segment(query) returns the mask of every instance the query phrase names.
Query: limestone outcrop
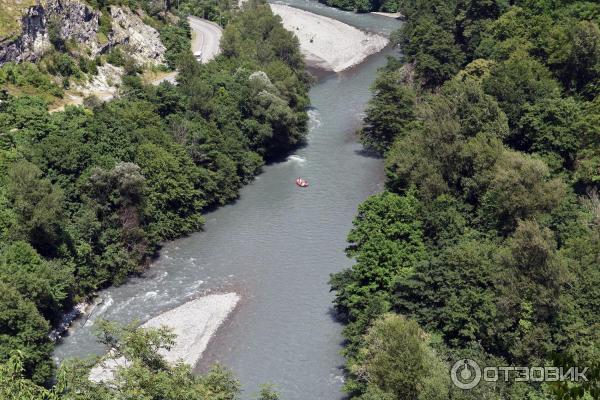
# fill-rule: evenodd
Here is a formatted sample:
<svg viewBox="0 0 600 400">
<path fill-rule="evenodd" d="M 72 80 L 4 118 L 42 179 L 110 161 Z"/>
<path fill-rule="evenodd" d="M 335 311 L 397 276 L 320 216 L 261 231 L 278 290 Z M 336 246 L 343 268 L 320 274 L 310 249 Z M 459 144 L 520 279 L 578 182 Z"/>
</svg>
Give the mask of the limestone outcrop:
<svg viewBox="0 0 600 400">
<path fill-rule="evenodd" d="M 47 2 L 26 8 L 21 18 L 21 32 L 4 39 L 0 39 L 0 65 L 7 62 L 37 61 L 42 55 L 51 48 L 51 35 L 55 35 L 65 42 L 71 41 L 80 45 L 86 49 L 86 53 L 92 57 L 105 53 L 115 46 L 120 45 L 128 46 L 128 53 L 140 64 L 164 64 L 164 54 L 166 49 L 160 40 L 158 31 L 144 23 L 140 15 L 124 7 L 110 6 L 109 11 L 112 23 L 112 30 L 104 40 L 99 39 L 101 11 L 96 10 L 77 0 L 48 0 Z"/>
</svg>

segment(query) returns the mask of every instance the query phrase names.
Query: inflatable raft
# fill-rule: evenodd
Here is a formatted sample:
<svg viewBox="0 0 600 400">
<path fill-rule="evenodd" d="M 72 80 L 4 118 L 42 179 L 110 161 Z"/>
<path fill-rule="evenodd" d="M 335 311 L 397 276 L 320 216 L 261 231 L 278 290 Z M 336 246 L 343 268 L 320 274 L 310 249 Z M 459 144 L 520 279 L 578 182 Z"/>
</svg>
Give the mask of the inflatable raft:
<svg viewBox="0 0 600 400">
<path fill-rule="evenodd" d="M 309 185 L 307 181 L 301 178 L 297 178 L 296 181 L 295 180 L 297 186 L 305 188 L 306 187 Z"/>
</svg>

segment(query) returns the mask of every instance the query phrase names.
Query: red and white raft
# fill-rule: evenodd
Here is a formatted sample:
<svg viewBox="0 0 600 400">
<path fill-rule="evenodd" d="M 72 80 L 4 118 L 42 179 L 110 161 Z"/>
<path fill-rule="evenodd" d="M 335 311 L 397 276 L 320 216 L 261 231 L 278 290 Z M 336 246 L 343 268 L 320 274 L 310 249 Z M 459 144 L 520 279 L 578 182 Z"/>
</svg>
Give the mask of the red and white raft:
<svg viewBox="0 0 600 400">
<path fill-rule="evenodd" d="M 301 178 L 297 178 L 295 182 L 297 186 L 304 188 L 309 186 L 308 182 L 305 180 Z"/>
</svg>

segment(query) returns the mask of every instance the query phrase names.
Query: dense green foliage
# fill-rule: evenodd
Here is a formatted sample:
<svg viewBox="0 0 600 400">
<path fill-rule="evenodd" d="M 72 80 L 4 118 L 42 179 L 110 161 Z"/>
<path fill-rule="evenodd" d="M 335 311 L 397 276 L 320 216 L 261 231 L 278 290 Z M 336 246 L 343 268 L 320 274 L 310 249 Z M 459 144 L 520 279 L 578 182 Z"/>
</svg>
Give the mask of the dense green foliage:
<svg viewBox="0 0 600 400">
<path fill-rule="evenodd" d="M 447 399 L 449 376 L 444 374 L 445 367 L 427 344 L 430 340 L 417 323 L 394 314 L 386 314 L 379 320 L 375 321 L 366 334 L 364 340 L 364 346 L 359 353 L 352 367 L 353 372 L 365 377 L 372 383 L 363 397 L 365 399 Z"/>
<path fill-rule="evenodd" d="M 167 64 L 170 68 L 175 69 L 179 61 L 185 54 L 190 52 L 191 33 L 189 25 L 186 19 L 181 19 L 176 25 L 172 24 L 164 24 L 159 30 L 162 43 L 164 44 L 166 48 L 165 57 Z"/>
<path fill-rule="evenodd" d="M 224 34 L 224 54 L 206 65 L 199 64 L 185 48 L 186 25 L 170 27 L 173 61 L 180 66 L 179 86 L 164 83 L 156 87 L 143 85 L 136 69 L 129 70 L 118 98 L 110 102 L 87 101 L 88 108 L 68 106 L 64 112 L 48 113 L 46 101 L 36 97 L 3 95 L 0 105 L 0 293 L 0 363 L 7 361 L 14 351 L 21 351 L 18 367 L 37 384 L 46 383 L 52 375 L 50 328 L 64 310 L 109 284 L 122 282 L 131 274 L 142 270 L 156 253 L 160 243 L 200 229 L 203 223 L 202 211 L 235 200 L 241 186 L 253 179 L 266 161 L 284 154 L 302 141 L 306 132 L 309 78 L 305 73 L 296 38 L 282 27 L 267 5 L 257 2 L 249 5 L 231 20 Z M 7 79 L 28 79 L 49 90 L 38 69 L 7 66 Z M 177 370 L 182 379 L 191 379 L 188 372 Z"/>
<path fill-rule="evenodd" d="M 61 35 L 61 19 L 49 18 L 47 22 L 48 38 L 52 46 L 46 50 L 42 58 L 34 63 L 8 63 L 0 66 L 0 88 L 15 96 L 30 95 L 42 98 L 48 102 L 53 109 L 64 105 L 65 90 L 84 85 L 98 74 L 98 68 L 107 63 L 124 68 L 126 73 L 137 72 L 144 68 L 162 71 L 166 69 L 175 70 L 182 57 L 190 52 L 191 33 L 187 20 L 188 15 L 202 17 L 224 26 L 231 20 L 238 4 L 224 0 L 179 0 L 175 1 L 137 0 L 90 0 L 85 3 L 99 13 L 99 27 L 96 38 L 100 46 L 106 45 L 113 30 L 113 23 L 109 6 L 128 7 L 141 17 L 144 23 L 156 29 L 165 48 L 165 65 L 139 65 L 129 52 L 130 48 L 126 44 L 112 45 L 93 55 L 90 47 Z"/>
<path fill-rule="evenodd" d="M 364 145 L 386 156 L 387 190 L 362 203 L 349 236 L 348 255 L 357 261 L 352 268 L 332 276 L 336 310 L 347 324 L 348 392 L 359 399 L 540 399 L 598 397 L 598 380 L 582 385 L 539 385 L 516 382 L 481 385 L 470 391 L 461 391 L 449 383 L 449 367 L 458 359 L 469 357 L 484 365 L 544 365 L 553 363 L 557 354 L 574 365 L 594 367 L 600 353 L 600 290 L 600 165 L 599 94 L 600 65 L 599 4 L 582 1 L 498 1 L 414 1 L 401 3 L 408 21 L 395 37 L 402 46 L 404 61 L 391 60 L 378 76 L 361 135 Z"/>
<path fill-rule="evenodd" d="M 62 88 L 58 87 L 47 75 L 39 71 L 39 69 L 36 65 L 28 63 L 18 64 L 9 63 L 3 66 L 0 70 L 0 85 L 4 86 L 9 85 L 13 85 L 21 87 L 31 86 L 41 91 L 46 92 L 52 96 L 60 97 L 63 93 Z"/>
<path fill-rule="evenodd" d="M 240 386 L 229 371 L 218 365 L 212 368 L 207 374 L 200 376 L 193 375 L 190 366 L 182 363 L 170 366 L 158 352 L 170 348 L 174 342 L 175 336 L 166 329 L 140 329 L 133 326 L 122 327 L 101 320 L 98 332 L 99 341 L 106 347 L 107 355 L 100 359 L 96 358 L 84 361 L 74 360 L 63 363 L 57 375 L 57 381 L 52 389 L 48 390 L 24 378 L 24 362 L 22 353 L 14 353 L 7 362 L 0 364 L 0 395 L 3 400 L 125 400 L 129 399 L 164 400 L 234 400 L 239 398 Z M 112 377 L 99 382 L 93 382 L 88 379 L 91 369 L 100 362 L 108 362 L 121 359 L 128 360 L 112 370 Z M 278 396 L 270 387 L 264 386 L 256 400 L 277 400 Z"/>
<path fill-rule="evenodd" d="M 321 2 L 329 6 L 336 7 L 342 9 L 361 13 L 366 12 L 377 11 L 393 13 L 399 11 L 401 0 L 318 0 Z"/>
</svg>

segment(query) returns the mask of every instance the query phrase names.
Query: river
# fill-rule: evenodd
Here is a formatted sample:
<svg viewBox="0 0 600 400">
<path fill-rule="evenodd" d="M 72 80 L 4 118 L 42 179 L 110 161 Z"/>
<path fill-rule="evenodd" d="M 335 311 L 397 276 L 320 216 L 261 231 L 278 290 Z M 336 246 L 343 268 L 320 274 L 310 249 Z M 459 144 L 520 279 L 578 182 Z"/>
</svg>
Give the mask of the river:
<svg viewBox="0 0 600 400">
<path fill-rule="evenodd" d="M 383 185 L 382 160 L 364 154 L 355 137 L 377 71 L 395 51 L 388 48 L 347 72 L 322 76 L 311 90 L 310 130 L 306 146 L 298 150 L 285 161 L 266 166 L 262 174 L 242 190 L 239 200 L 206 215 L 206 224 L 203 231 L 164 245 L 159 258 L 142 277 L 130 279 L 125 285 L 110 288 L 98 294 L 102 302 L 87 321 L 79 319 L 55 351 L 56 360 L 102 353 L 102 347 L 96 343 L 93 333 L 93 321 L 102 318 L 126 323 L 137 320 L 142 322 L 204 293 L 236 291 L 242 298 L 238 307 L 213 339 L 196 369 L 200 371 L 217 361 L 232 369 L 243 385 L 243 399 L 251 399 L 261 383 L 273 383 L 285 400 L 342 400 L 343 375 L 341 351 L 341 326 L 333 319 L 328 281 L 330 274 L 350 266 L 352 261 L 345 257 L 346 238 L 358 206 L 367 196 L 381 190 Z M 337 19 L 363 29 L 388 34 L 399 26 L 399 22 L 390 18 L 364 14 L 360 15 L 329 8 L 312 1 L 292 0 L 284 3 Z M 299 175 L 310 182 L 310 188 L 300 189 L 293 182 Z"/>
</svg>

